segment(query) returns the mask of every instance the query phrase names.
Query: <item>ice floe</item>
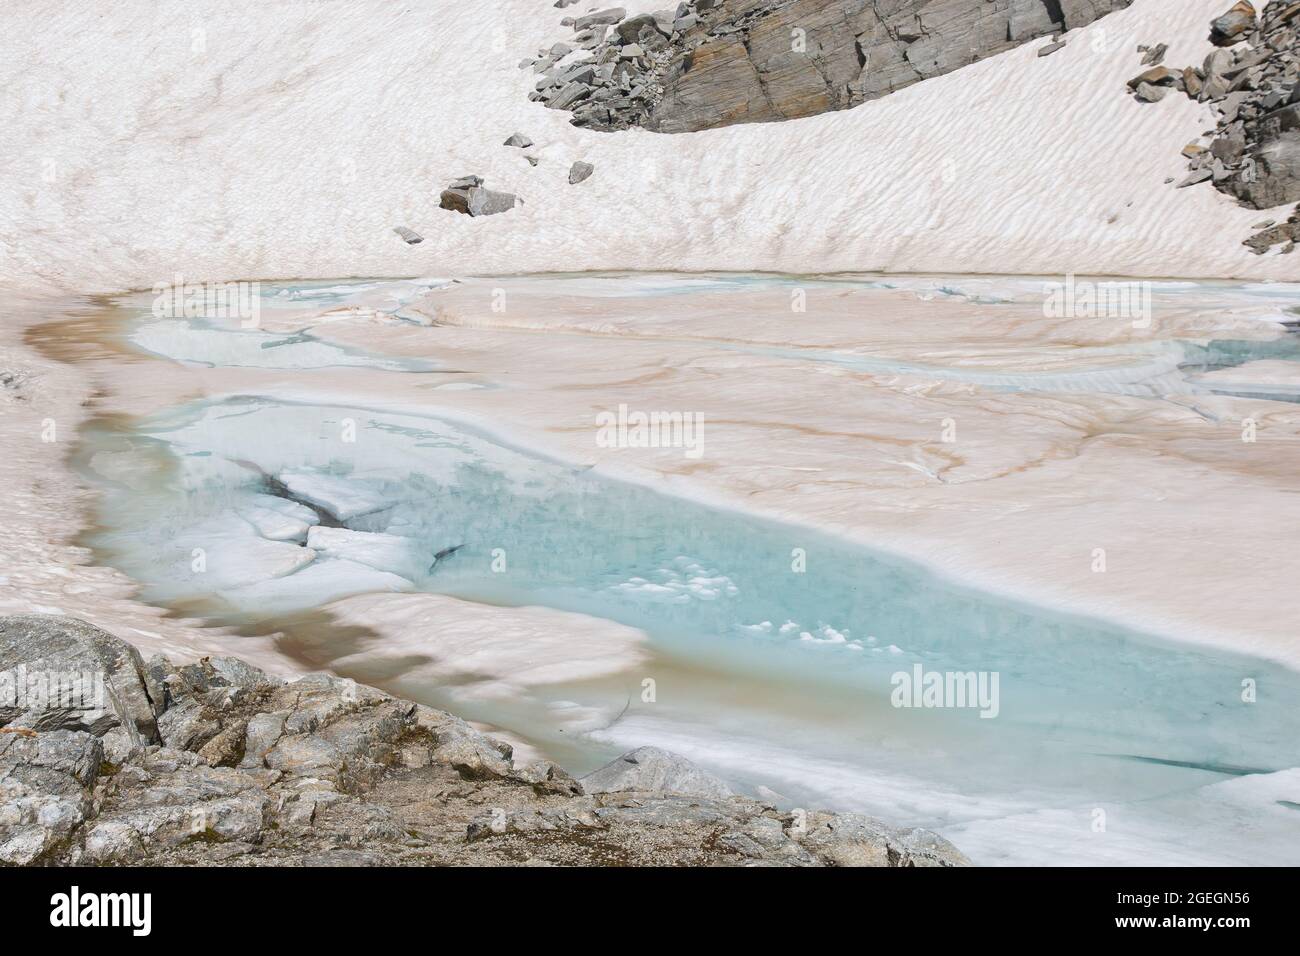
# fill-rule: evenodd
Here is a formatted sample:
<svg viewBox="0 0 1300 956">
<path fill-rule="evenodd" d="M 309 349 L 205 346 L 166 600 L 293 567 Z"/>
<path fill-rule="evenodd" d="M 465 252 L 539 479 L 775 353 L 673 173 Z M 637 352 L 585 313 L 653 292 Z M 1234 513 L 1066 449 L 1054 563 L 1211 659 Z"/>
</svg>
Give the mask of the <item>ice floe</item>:
<svg viewBox="0 0 1300 956">
<path fill-rule="evenodd" d="M 380 532 L 365 532 L 317 526 L 311 529 L 307 537 L 307 547 L 327 557 L 344 559 L 414 580 L 426 575 L 434 562 L 427 548 L 408 538 Z"/>
</svg>

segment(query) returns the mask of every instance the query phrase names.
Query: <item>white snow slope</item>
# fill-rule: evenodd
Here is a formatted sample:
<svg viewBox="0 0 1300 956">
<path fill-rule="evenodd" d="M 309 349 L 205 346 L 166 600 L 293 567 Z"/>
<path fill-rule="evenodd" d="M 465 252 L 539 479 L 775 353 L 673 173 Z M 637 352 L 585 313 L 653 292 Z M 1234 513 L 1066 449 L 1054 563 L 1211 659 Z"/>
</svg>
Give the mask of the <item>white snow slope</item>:
<svg viewBox="0 0 1300 956">
<path fill-rule="evenodd" d="M 571 33 L 558 20 L 593 4 L 557 11 L 549 0 L 397 2 L 393 0 L 77 0 L 4 0 L 0 16 L 0 286 L 45 290 L 106 291 L 185 279 L 401 275 L 603 269 L 1060 273 L 1297 278 L 1300 257 L 1252 256 L 1240 244 L 1264 213 L 1241 209 L 1207 185 L 1177 191 L 1163 180 L 1186 174 L 1179 149 L 1213 124 L 1208 110 L 1176 95 L 1155 106 L 1135 103 L 1123 84 L 1140 69 L 1137 43 L 1169 42 L 1168 65 L 1199 63 L 1208 50 L 1207 25 L 1228 0 L 1145 0 L 1070 35 L 1067 49 L 1040 60 L 1036 42 L 853 110 L 801 120 L 668 136 L 639 131 L 611 134 L 574 129 L 567 115 L 527 101 L 536 76 L 517 62 Z M 437 208 L 438 194 L 448 179 L 470 172 L 523 197 L 526 206 L 478 221 Z M 538 142 L 536 169 L 503 140 L 518 129 Z M 578 158 L 596 164 L 592 179 L 569 187 L 567 169 Z M 425 243 L 408 247 L 391 230 L 398 224 L 417 229 Z"/>
</svg>

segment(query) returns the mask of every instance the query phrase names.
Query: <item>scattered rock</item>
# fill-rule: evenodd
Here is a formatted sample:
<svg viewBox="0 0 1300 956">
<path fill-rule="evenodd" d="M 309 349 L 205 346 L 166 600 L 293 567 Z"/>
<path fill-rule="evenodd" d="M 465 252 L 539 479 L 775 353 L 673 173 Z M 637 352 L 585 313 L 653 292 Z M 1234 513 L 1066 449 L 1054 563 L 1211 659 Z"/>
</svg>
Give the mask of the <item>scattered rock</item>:
<svg viewBox="0 0 1300 956">
<path fill-rule="evenodd" d="M 1062 40 L 1058 40 L 1040 48 L 1037 52 L 1037 56 L 1041 58 L 1052 54 L 1062 49 L 1066 46 L 1066 41 Z"/>
<path fill-rule="evenodd" d="M 1143 102 L 1153 103 L 1162 100 L 1170 91 L 1169 87 L 1163 86 L 1156 86 L 1149 83 L 1140 83 L 1135 91 L 1137 99 Z"/>
<path fill-rule="evenodd" d="M 404 226 L 394 227 L 394 232 L 398 235 L 408 244 L 417 244 L 423 241 L 423 237 L 412 230 Z"/>
<path fill-rule="evenodd" d="M 1162 66 L 1158 66 L 1147 70 L 1128 81 L 1130 89 L 1138 90 L 1142 85 L 1169 88 L 1178 85 L 1181 81 L 1182 77 L 1181 73 Z"/>
<path fill-rule="evenodd" d="M 581 161 L 575 161 L 571 167 L 569 174 L 568 181 L 571 185 L 580 183 L 590 177 L 594 171 L 594 165 Z"/>
<path fill-rule="evenodd" d="M 532 140 L 528 137 L 520 133 L 516 132 L 509 137 L 504 143 L 504 146 L 525 149 L 534 145 Z"/>
<path fill-rule="evenodd" d="M 1207 168 L 1201 168 L 1194 171 L 1178 184 L 1178 188 L 1183 188 L 1201 183 L 1212 178 L 1213 173 L 1211 169 Z"/>
<path fill-rule="evenodd" d="M 1245 240 L 1243 244 L 1256 254 L 1266 254 L 1273 246 L 1283 245 L 1281 252 L 1287 254 L 1293 251 L 1295 242 L 1300 240 L 1300 204 L 1285 223 L 1278 224 L 1271 220 L 1256 225 L 1257 233 Z"/>
<path fill-rule="evenodd" d="M 1257 15 L 1254 6 L 1246 0 L 1241 0 L 1228 11 L 1211 22 L 1210 40 L 1217 46 L 1223 47 L 1232 45 L 1242 41 L 1249 32 L 1255 28 Z"/>
<path fill-rule="evenodd" d="M 1160 64 L 1168 50 L 1168 44 L 1160 43 L 1153 47 L 1147 48 L 1141 62 L 1144 65 L 1152 66 Z"/>
<path fill-rule="evenodd" d="M 616 7 L 589 14 L 575 19 L 573 26 L 575 33 L 596 25 L 607 25 L 616 24 L 627 16 L 626 8 Z"/>
<path fill-rule="evenodd" d="M 477 176 L 466 176 L 453 181 L 441 192 L 440 207 L 474 217 L 499 214 L 512 210 L 519 201 L 514 194 L 486 189 L 481 178 Z"/>
<path fill-rule="evenodd" d="M 1150 103 L 1168 94 L 1154 91 L 1151 87 L 1181 89 L 1190 98 L 1213 106 L 1219 117 L 1216 129 L 1209 132 L 1209 159 L 1204 153 L 1183 151 L 1192 166 L 1191 173 L 1179 186 L 1209 181 L 1247 206 L 1263 210 L 1300 199 L 1300 3 L 1273 1 L 1259 15 L 1250 3 L 1239 3 L 1211 23 L 1211 38 L 1217 46 L 1199 67 L 1188 66 L 1175 76 L 1158 66 L 1128 82 L 1138 98 Z"/>
</svg>

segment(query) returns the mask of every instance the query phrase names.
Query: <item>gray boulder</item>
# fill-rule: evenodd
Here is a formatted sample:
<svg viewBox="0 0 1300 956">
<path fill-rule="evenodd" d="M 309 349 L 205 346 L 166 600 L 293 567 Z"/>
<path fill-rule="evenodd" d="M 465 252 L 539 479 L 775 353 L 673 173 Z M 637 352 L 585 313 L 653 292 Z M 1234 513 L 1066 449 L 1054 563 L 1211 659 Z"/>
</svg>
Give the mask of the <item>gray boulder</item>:
<svg viewBox="0 0 1300 956">
<path fill-rule="evenodd" d="M 810 814 L 791 816 L 787 833 L 804 847 L 837 866 L 864 867 L 936 867 L 967 866 L 971 862 L 948 841 L 927 830 L 893 828 L 866 816 L 851 813 L 833 814 L 815 812 Z"/>
<path fill-rule="evenodd" d="M 592 95 L 593 89 L 584 82 L 574 81 L 565 84 L 547 101 L 547 107 L 555 109 L 567 109 L 588 98 Z"/>
<path fill-rule="evenodd" d="M 397 226 L 392 230 L 408 244 L 417 244 L 423 241 L 423 237 L 412 230 L 404 226 Z"/>
<path fill-rule="evenodd" d="M 490 190 L 482 186 L 482 180 L 477 177 L 469 177 L 456 181 L 441 193 L 440 202 L 441 208 L 476 217 L 500 214 L 513 209 L 518 201 L 516 195 L 506 192 Z"/>
<path fill-rule="evenodd" d="M 623 20 L 627 13 L 626 8 L 616 7 L 607 9 L 576 18 L 572 26 L 575 32 L 580 32 L 594 26 L 601 25 L 611 25 Z"/>
<path fill-rule="evenodd" d="M 415 710 L 416 726 L 429 733 L 433 741 L 431 752 L 432 762 L 451 767 L 465 779 L 478 780 L 508 777 L 512 772 L 512 748 L 476 731 L 460 718 L 419 705 Z"/>
<path fill-rule="evenodd" d="M 585 792 L 594 794 L 627 791 L 662 791 L 720 800 L 733 796 L 733 791 L 719 778 L 702 770 L 682 756 L 654 747 L 641 747 L 619 757 L 580 780 Z"/>
<path fill-rule="evenodd" d="M 1135 90 L 1135 96 L 1139 101 L 1150 103 L 1158 102 L 1166 97 L 1170 93 L 1170 88 L 1165 86 L 1158 86 L 1147 83 L 1140 83 Z"/>
<path fill-rule="evenodd" d="M 1230 46 L 1243 40 L 1256 25 L 1256 11 L 1252 4 L 1246 0 L 1241 0 L 1224 14 L 1214 19 L 1211 24 L 1210 40 L 1218 47 Z"/>
<path fill-rule="evenodd" d="M 1252 162 L 1252 174 L 1231 181 L 1230 189 L 1239 198 L 1257 209 L 1265 209 L 1300 200 L 1300 104 L 1293 104 L 1273 111 L 1245 125 L 1246 138 L 1250 145 L 1249 157 Z"/>
<path fill-rule="evenodd" d="M 1144 51 L 1144 55 L 1141 61 L 1143 65 L 1152 66 L 1159 65 L 1168 51 L 1168 45 L 1164 43 L 1160 43 Z"/>
<path fill-rule="evenodd" d="M 169 708 L 158 721 L 159 734 L 165 746 L 178 750 L 197 750 L 219 734 L 222 729 L 219 720 L 200 700 L 191 698 Z"/>
<path fill-rule="evenodd" d="M 642 31 L 647 28 L 657 32 L 661 32 L 659 24 L 653 14 L 640 14 L 624 20 L 615 27 L 615 32 L 624 44 L 638 42 Z"/>
<path fill-rule="evenodd" d="M 594 172 L 594 166 L 589 163 L 578 161 L 573 163 L 569 173 L 568 181 L 571 185 L 580 183 L 590 177 Z"/>
<path fill-rule="evenodd" d="M 149 741 L 157 740 L 156 720 L 162 704 L 149 690 L 142 660 L 135 648 L 87 622 L 65 617 L 32 615 L 0 617 L 0 726 L 21 726 L 43 731 L 63 729 L 83 730 L 100 737 L 114 727 L 123 727 L 131 737 Z"/>
<path fill-rule="evenodd" d="M 572 796 L 582 795 L 584 791 L 582 785 L 565 771 L 551 762 L 543 760 L 535 762 L 515 771 L 515 778 L 533 786 L 534 790 L 539 793 L 554 793 Z"/>
<path fill-rule="evenodd" d="M 65 844 L 93 812 L 91 791 L 103 760 L 103 749 L 99 739 L 83 731 L 56 730 L 40 733 L 29 731 L 0 734 L 0 864 L 28 865 L 39 861 Z"/>
</svg>

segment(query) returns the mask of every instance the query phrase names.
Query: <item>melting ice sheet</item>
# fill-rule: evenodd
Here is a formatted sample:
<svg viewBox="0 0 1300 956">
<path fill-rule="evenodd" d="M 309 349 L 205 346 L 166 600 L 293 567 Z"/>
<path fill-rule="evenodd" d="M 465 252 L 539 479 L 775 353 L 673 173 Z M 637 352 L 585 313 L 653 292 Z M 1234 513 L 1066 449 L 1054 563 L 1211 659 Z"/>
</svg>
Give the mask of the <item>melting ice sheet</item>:
<svg viewBox="0 0 1300 956">
<path fill-rule="evenodd" d="M 222 367 L 294 368 L 369 367 L 397 371 L 431 370 L 432 364 L 375 357 L 316 339 L 308 332 L 279 334 L 253 329 L 229 328 L 201 319 L 177 320 L 168 319 L 141 325 L 130 337 L 139 348 L 182 362 Z"/>
<path fill-rule="evenodd" d="M 262 328 L 262 317 L 299 314 L 315 325 L 362 314 L 387 321 L 408 321 L 402 310 L 412 299 L 449 283 L 441 279 L 330 283 L 321 282 L 292 285 L 254 283 L 256 291 L 239 300 L 242 305 L 256 305 L 256 312 L 246 308 L 247 314 L 174 316 L 166 311 L 157 315 L 147 295 L 127 297 L 123 304 L 139 306 L 140 316 L 127 331 L 127 339 L 140 349 L 181 362 L 216 367 L 244 367 L 286 369 L 362 367 L 394 371 L 416 372 L 437 369 L 436 364 L 416 359 L 382 356 L 324 341 L 313 333 L 312 324 L 282 333 Z"/>
<path fill-rule="evenodd" d="M 92 435 L 85 459 L 87 473 L 103 487 L 95 545 L 108 560 L 142 583 L 148 600 L 200 609 L 214 618 L 270 618 L 361 592 L 431 591 L 503 606 L 543 605 L 620 622 L 648 632 L 659 661 L 613 684 L 627 711 L 603 721 L 564 723 L 565 714 L 598 710 L 612 686 L 578 682 L 523 700 L 472 705 L 467 714 L 596 760 L 622 747 L 653 742 L 685 753 L 745 784 L 770 786 L 801 805 L 830 804 L 939 828 L 982 862 L 1299 862 L 1300 850 L 1296 741 L 1300 739 L 1300 676 L 1258 660 L 1171 644 L 971 593 L 926 571 L 816 533 L 693 504 L 520 452 L 467 428 L 434 418 L 249 398 L 196 404 L 147 421 L 133 433 Z M 895 675 L 923 670 L 998 674 L 997 717 L 982 718 L 980 708 L 908 709 L 890 705 Z M 643 677 L 658 677 L 654 703 L 641 700 Z M 806 554 L 806 573 L 791 568 L 795 548 Z M 1257 688 L 1252 702 L 1243 701 L 1243 680 Z"/>
</svg>

